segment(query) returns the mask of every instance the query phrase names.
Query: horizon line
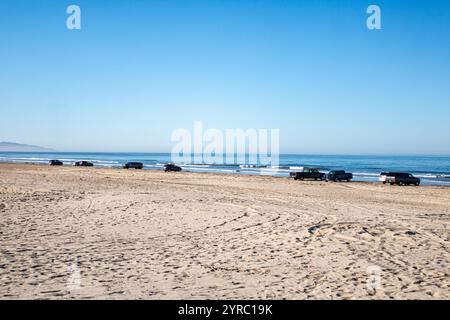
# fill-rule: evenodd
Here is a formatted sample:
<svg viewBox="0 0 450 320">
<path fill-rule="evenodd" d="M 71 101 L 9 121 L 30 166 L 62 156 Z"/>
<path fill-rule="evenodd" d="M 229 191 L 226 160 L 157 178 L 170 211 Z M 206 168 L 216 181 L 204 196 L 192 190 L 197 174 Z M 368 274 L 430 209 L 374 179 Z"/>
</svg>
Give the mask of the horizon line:
<svg viewBox="0 0 450 320">
<path fill-rule="evenodd" d="M 362 156 L 360 157 L 369 156 L 374 156 L 409 157 L 415 157 L 419 156 L 428 157 L 450 157 L 450 154 L 443 154 L 407 153 L 393 154 L 385 153 L 352 153 L 307 153 L 309 152 L 304 153 L 280 152 L 279 155 L 282 156 Z M 107 154 L 108 153 L 119 153 L 125 154 L 129 153 L 142 154 L 170 154 L 173 152 L 161 151 L 79 151 L 67 150 L 63 151 L 55 149 L 49 149 L 51 150 L 33 151 L 16 151 L 6 150 L 4 151 L 0 150 L 0 153 L 83 153 L 88 154 L 103 153 Z M 234 153 L 234 155 L 257 155 L 259 154 L 241 153 Z M 191 156 L 198 155 L 199 153 L 191 153 Z M 232 155 L 228 153 L 224 153 L 223 156 Z M 201 153 L 203 155 L 206 153 Z"/>
</svg>

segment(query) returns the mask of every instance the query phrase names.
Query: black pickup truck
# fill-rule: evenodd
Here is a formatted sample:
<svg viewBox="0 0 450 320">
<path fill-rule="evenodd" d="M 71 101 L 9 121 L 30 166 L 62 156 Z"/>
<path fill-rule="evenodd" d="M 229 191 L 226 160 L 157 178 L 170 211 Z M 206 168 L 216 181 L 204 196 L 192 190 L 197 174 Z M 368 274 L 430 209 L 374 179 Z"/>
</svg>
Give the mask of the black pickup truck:
<svg viewBox="0 0 450 320">
<path fill-rule="evenodd" d="M 62 166 L 63 164 L 64 163 L 59 160 L 50 160 L 49 163 L 50 166 Z"/>
<path fill-rule="evenodd" d="M 292 172 L 291 171 L 290 176 L 294 178 L 294 180 L 303 180 L 307 179 L 320 180 L 324 180 L 325 178 L 325 174 L 320 172 L 318 169 L 314 168 L 303 168 L 302 171 L 298 172 Z"/>
<path fill-rule="evenodd" d="M 164 171 L 167 172 L 178 172 L 182 171 L 182 168 L 173 164 L 168 164 L 164 165 Z"/>
<path fill-rule="evenodd" d="M 342 170 L 331 170 L 326 176 L 326 180 L 329 181 L 335 181 L 333 182 L 341 181 L 345 181 L 350 182 L 353 178 L 353 174 L 351 173 L 347 173 L 346 171 Z"/>
<path fill-rule="evenodd" d="M 407 173 L 391 172 L 384 172 L 380 174 L 380 179 L 383 183 L 384 184 L 388 183 L 391 185 L 397 184 L 398 185 L 412 185 L 419 186 L 421 181 L 420 178 L 415 177 L 411 174 Z"/>
<path fill-rule="evenodd" d="M 74 166 L 88 167 L 92 167 L 95 165 L 91 162 L 87 161 L 78 161 L 74 163 Z"/>
</svg>

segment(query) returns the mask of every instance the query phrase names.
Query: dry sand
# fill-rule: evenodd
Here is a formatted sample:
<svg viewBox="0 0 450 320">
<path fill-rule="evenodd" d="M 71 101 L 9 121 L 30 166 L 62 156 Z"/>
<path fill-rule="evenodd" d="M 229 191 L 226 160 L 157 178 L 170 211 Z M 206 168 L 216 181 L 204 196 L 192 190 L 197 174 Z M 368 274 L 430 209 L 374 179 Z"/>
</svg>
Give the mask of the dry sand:
<svg viewBox="0 0 450 320">
<path fill-rule="evenodd" d="M 31 165 L 0 164 L 0 298 L 164 299 L 175 298 L 198 299 L 231 298 L 294 299 L 446 299 L 450 298 L 450 187 L 402 187 L 363 183 L 298 182 L 286 178 L 190 173 L 170 173 L 113 169 L 58 167 Z"/>
</svg>

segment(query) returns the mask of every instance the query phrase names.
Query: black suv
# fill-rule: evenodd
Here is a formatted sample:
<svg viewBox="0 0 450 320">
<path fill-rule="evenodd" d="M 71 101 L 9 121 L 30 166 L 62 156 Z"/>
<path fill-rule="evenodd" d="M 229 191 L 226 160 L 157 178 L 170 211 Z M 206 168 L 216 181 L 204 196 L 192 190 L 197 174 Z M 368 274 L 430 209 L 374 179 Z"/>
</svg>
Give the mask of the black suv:
<svg viewBox="0 0 450 320">
<path fill-rule="evenodd" d="M 347 173 L 346 171 L 342 170 L 332 170 L 334 171 L 330 171 L 326 176 L 326 180 L 329 181 L 335 181 L 333 182 L 341 181 L 345 181 L 350 182 L 353 178 L 353 174 L 351 173 Z"/>
<path fill-rule="evenodd" d="M 137 169 L 143 169 L 143 163 L 139 162 L 130 162 L 126 163 L 123 167 L 123 168 L 128 169 L 132 168 Z"/>
<path fill-rule="evenodd" d="M 63 164 L 64 163 L 59 160 L 50 160 L 49 163 L 49 165 L 54 166 L 62 166 Z"/>
<path fill-rule="evenodd" d="M 78 161 L 74 163 L 74 166 L 76 166 L 91 167 L 95 165 L 91 162 L 85 161 Z"/>
<path fill-rule="evenodd" d="M 395 185 L 393 184 L 402 185 L 412 185 L 419 186 L 421 181 L 419 178 L 413 176 L 412 174 L 406 173 L 390 172 L 386 173 L 381 174 L 385 176 L 385 178 L 382 184 L 390 183 L 388 184 Z"/>
<path fill-rule="evenodd" d="M 182 168 L 173 164 L 166 164 L 164 167 L 164 171 L 167 172 L 178 172 L 182 171 Z"/>
<path fill-rule="evenodd" d="M 324 180 L 325 178 L 325 174 L 320 172 L 318 169 L 314 168 L 303 168 L 301 172 L 294 172 L 290 174 L 294 179 L 295 180 L 313 179 L 314 180 Z"/>
</svg>

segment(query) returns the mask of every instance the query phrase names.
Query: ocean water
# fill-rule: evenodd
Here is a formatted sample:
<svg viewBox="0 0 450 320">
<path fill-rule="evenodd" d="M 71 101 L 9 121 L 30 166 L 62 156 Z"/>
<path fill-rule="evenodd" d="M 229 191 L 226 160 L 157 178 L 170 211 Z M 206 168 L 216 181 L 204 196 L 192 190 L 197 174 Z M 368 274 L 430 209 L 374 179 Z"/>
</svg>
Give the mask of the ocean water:
<svg viewBox="0 0 450 320">
<path fill-rule="evenodd" d="M 280 155 L 278 167 L 254 166 L 243 163 L 239 163 L 231 165 L 209 165 L 190 163 L 178 163 L 182 166 L 184 171 L 201 172 L 214 172 L 234 174 L 272 175 L 282 177 L 288 177 L 290 172 L 304 166 L 315 167 L 324 172 L 335 169 L 343 169 L 354 174 L 355 181 L 377 182 L 379 173 L 386 171 L 409 172 L 422 179 L 422 183 L 426 185 L 443 185 L 450 186 L 450 157 L 444 156 L 362 156 L 340 155 Z M 95 166 L 120 168 L 125 162 L 136 161 L 144 163 L 144 169 L 153 170 L 162 170 L 164 165 L 172 162 L 170 153 L 86 153 L 64 152 L 0 152 L 0 162 L 47 164 L 49 160 L 54 159 L 62 160 L 65 165 L 70 165 L 79 160 L 87 160 L 93 162 Z"/>
</svg>

